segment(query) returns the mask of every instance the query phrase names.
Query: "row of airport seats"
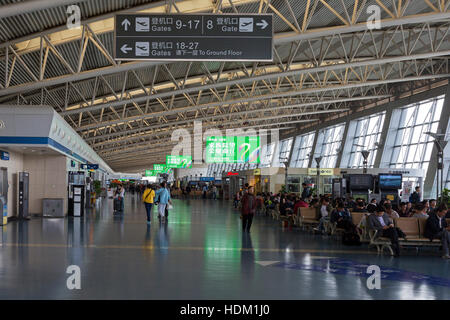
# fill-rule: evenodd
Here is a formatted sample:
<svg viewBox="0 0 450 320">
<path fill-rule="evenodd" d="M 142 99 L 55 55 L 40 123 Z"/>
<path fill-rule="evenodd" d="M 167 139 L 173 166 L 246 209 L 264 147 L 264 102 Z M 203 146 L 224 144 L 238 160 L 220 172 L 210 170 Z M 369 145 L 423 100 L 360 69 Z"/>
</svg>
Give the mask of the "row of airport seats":
<svg viewBox="0 0 450 320">
<path fill-rule="evenodd" d="M 413 247 L 417 250 L 421 247 L 441 247 L 441 239 L 435 239 L 431 241 L 424 236 L 425 228 L 427 219 L 423 218 L 394 218 L 394 225 L 402 230 L 406 235 L 406 239 L 400 239 L 400 245 L 404 247 Z M 314 227 L 318 226 L 319 220 L 317 219 L 316 208 L 298 208 L 297 215 L 287 216 L 281 216 L 279 210 L 278 204 L 274 209 L 269 209 L 266 214 L 270 216 L 275 220 L 280 221 L 283 227 L 292 226 L 298 227 L 304 230 L 312 231 Z M 374 246 L 379 253 L 383 253 L 385 249 L 392 255 L 394 254 L 390 239 L 382 237 L 377 237 L 377 231 L 369 229 L 368 225 L 360 225 L 361 221 L 367 216 L 367 213 L 353 212 L 350 211 L 352 222 L 362 230 L 359 234 L 361 242 L 368 243 L 369 247 Z M 337 237 L 342 234 L 345 230 L 336 227 L 336 223 L 332 223 L 328 221 L 324 223 L 325 232 L 330 235 Z M 450 219 L 446 219 L 448 224 L 450 225 Z"/>
<path fill-rule="evenodd" d="M 191 190 L 189 197 L 191 199 L 199 199 L 203 197 L 203 193 L 202 190 Z M 171 197 L 176 198 L 181 198 L 186 197 L 182 194 L 182 190 L 180 189 L 175 189 L 171 191 Z M 209 190 L 207 193 L 207 198 L 210 199 L 212 198 L 212 191 Z M 217 195 L 218 199 L 220 196 L 219 192 Z"/>
</svg>

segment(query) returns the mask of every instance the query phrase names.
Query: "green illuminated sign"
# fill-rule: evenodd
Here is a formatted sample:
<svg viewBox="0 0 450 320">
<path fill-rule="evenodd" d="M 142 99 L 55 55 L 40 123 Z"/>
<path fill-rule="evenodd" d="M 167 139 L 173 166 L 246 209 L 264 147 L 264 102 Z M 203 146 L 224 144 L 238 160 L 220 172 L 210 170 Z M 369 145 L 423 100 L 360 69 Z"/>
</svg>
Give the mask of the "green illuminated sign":
<svg viewBox="0 0 450 320">
<path fill-rule="evenodd" d="M 166 164 L 154 164 L 153 167 L 153 171 L 157 173 L 170 173 L 171 171 L 170 167 L 169 169 Z"/>
<path fill-rule="evenodd" d="M 145 176 L 148 177 L 153 176 L 157 176 L 157 172 L 156 172 L 153 170 L 146 170 L 145 172 Z"/>
<path fill-rule="evenodd" d="M 233 136 L 231 137 L 206 137 L 206 163 L 260 163 L 260 136 Z"/>
<path fill-rule="evenodd" d="M 167 155 L 166 158 L 166 166 L 169 168 L 192 168 L 192 156 L 187 156 L 171 155 Z"/>
</svg>

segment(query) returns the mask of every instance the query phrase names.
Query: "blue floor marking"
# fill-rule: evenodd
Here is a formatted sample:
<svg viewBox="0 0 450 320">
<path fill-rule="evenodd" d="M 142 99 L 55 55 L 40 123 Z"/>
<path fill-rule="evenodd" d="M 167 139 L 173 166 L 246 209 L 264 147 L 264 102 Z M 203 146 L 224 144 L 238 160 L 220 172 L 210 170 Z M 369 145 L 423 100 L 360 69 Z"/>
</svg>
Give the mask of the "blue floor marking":
<svg viewBox="0 0 450 320">
<path fill-rule="evenodd" d="M 346 275 L 352 275 L 367 278 L 372 275 L 367 273 L 367 267 L 371 264 L 367 264 L 355 261 L 344 259 L 331 259 L 327 260 L 323 260 L 317 261 L 313 264 L 307 264 L 287 263 L 279 262 L 270 266 L 296 270 L 315 271 L 333 274 Z M 415 272 L 381 266 L 379 266 L 381 270 L 381 278 L 386 280 L 395 281 L 411 282 L 411 283 L 450 287 L 450 279 L 432 276 Z"/>
</svg>

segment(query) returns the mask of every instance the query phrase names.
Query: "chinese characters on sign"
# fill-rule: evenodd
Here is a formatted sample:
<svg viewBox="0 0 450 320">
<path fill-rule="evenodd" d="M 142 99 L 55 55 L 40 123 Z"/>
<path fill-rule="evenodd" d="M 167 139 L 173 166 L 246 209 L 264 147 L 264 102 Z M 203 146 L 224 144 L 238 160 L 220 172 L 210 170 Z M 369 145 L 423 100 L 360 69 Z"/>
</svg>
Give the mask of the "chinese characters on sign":
<svg viewBox="0 0 450 320">
<path fill-rule="evenodd" d="M 210 61 L 223 60 L 254 61 L 273 61 L 273 39 L 272 14 L 260 14 L 256 15 L 248 14 L 124 14 L 115 16 L 115 60 L 179 60 L 188 61 L 197 60 Z"/>
<path fill-rule="evenodd" d="M 167 155 L 166 158 L 166 164 L 168 168 L 192 168 L 192 156 L 185 156 L 171 155 Z"/>
<path fill-rule="evenodd" d="M 235 136 L 231 137 L 206 137 L 206 163 L 260 163 L 260 137 L 254 136 L 247 137 L 243 136 Z"/>
<path fill-rule="evenodd" d="M 168 173 L 170 172 L 170 168 L 168 168 L 166 164 L 154 164 L 153 167 L 153 171 L 158 174 L 159 173 Z"/>
</svg>

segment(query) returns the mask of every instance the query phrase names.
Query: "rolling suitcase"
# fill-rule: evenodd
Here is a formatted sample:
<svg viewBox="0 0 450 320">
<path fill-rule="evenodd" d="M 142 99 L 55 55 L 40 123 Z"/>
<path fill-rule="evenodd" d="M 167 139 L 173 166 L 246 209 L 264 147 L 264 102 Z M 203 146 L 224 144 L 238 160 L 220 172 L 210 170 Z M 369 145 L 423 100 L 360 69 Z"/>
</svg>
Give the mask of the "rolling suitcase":
<svg viewBox="0 0 450 320">
<path fill-rule="evenodd" d="M 117 198 L 115 199 L 114 200 L 113 205 L 113 209 L 115 213 L 121 211 L 121 206 L 122 202 L 121 204 L 122 199 L 121 198 Z"/>
</svg>

